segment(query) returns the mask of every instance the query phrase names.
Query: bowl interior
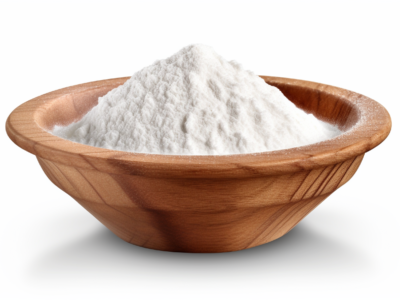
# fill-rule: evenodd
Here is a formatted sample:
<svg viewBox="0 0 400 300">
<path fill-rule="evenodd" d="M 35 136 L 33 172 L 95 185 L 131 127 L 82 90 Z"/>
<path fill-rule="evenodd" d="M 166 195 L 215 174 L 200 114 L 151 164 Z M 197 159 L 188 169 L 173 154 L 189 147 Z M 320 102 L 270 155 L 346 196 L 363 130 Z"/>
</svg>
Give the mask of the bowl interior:
<svg viewBox="0 0 400 300">
<path fill-rule="evenodd" d="M 292 85 L 284 83 L 272 82 L 268 83 L 277 87 L 285 96 L 299 108 L 309 113 L 312 113 L 316 118 L 337 126 L 341 131 L 347 131 L 352 128 L 354 124 L 356 124 L 360 116 L 361 115 L 357 106 L 350 102 L 345 98 L 338 94 L 334 94 L 326 92 L 322 89 L 306 87 L 299 85 Z"/>
<path fill-rule="evenodd" d="M 262 77 L 266 82 L 280 89 L 283 94 L 299 108 L 309 113 L 311 113 L 319 119 L 338 126 L 343 131 L 347 131 L 357 122 L 360 115 L 356 106 L 339 95 L 335 95 L 326 92 L 322 89 L 312 88 L 305 86 L 276 82 L 265 77 Z M 35 115 L 35 120 L 39 126 L 46 130 L 50 130 L 56 125 L 60 125 L 65 126 L 79 120 L 91 109 L 98 103 L 98 98 L 105 95 L 112 89 L 118 86 L 118 84 L 112 84 L 104 86 L 96 87 L 76 93 L 69 94 L 65 94 L 53 101 L 44 109 L 37 111 Z"/>
<path fill-rule="evenodd" d="M 41 127 L 47 130 L 51 130 L 56 125 L 66 126 L 81 119 L 88 111 L 98 104 L 98 98 L 106 94 L 119 85 L 108 85 L 90 89 L 77 93 L 65 94 L 48 104 L 45 109 L 39 110 L 36 113 L 34 117 L 37 124 Z"/>
</svg>

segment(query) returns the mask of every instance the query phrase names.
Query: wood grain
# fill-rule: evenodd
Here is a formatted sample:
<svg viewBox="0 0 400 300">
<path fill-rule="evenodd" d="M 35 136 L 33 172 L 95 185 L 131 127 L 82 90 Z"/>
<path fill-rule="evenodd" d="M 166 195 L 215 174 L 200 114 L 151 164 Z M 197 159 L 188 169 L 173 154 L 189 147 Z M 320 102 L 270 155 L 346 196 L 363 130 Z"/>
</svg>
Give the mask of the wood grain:
<svg viewBox="0 0 400 300">
<path fill-rule="evenodd" d="M 18 146 L 36 155 L 43 170 L 52 182 L 71 196 L 113 232 L 126 241 L 144 247 L 161 250 L 191 252 L 221 252 L 241 250 L 269 242 L 285 234 L 327 197 L 351 178 L 358 168 L 366 152 L 377 146 L 388 136 L 391 126 L 390 116 L 380 104 L 362 95 L 332 86 L 299 80 L 263 76 L 264 81 L 278 87 L 295 105 L 339 127 L 346 132 L 337 138 L 312 145 L 285 150 L 245 155 L 211 156 L 174 156 L 138 154 L 98 148 L 71 142 L 52 135 L 46 132 L 56 124 L 68 124 L 79 119 L 97 103 L 97 99 L 113 88 L 125 82 L 129 78 L 120 78 L 88 83 L 63 89 L 40 96 L 23 104 L 12 112 L 7 121 L 6 128 L 8 135 Z"/>
</svg>

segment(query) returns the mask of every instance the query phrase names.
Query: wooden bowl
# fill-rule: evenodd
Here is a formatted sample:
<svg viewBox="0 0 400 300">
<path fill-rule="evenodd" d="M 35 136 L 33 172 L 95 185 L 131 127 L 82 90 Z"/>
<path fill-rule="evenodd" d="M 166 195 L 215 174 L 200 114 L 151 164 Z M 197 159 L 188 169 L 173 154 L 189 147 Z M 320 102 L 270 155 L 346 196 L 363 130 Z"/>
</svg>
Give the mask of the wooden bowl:
<svg viewBox="0 0 400 300">
<path fill-rule="evenodd" d="M 138 154 L 93 147 L 62 139 L 47 132 L 56 124 L 68 124 L 79 119 L 97 104 L 98 98 L 126 81 L 129 77 L 91 82 L 62 89 L 38 97 L 23 104 L 14 110 L 9 117 L 6 124 L 7 133 L 15 144 L 36 156 L 44 172 L 53 183 L 72 197 L 119 237 L 130 243 L 152 249 L 186 252 L 226 252 L 249 248 L 275 240 L 286 233 L 333 192 L 348 181 L 358 169 L 365 153 L 380 144 L 389 134 L 391 127 L 391 119 L 384 107 L 363 95 L 332 86 L 299 80 L 261 76 L 268 83 L 277 87 L 300 108 L 315 115 L 320 119 L 338 125 L 345 133 L 333 139 L 316 144 L 285 150 L 252 154 L 217 156 L 181 156 Z"/>
</svg>

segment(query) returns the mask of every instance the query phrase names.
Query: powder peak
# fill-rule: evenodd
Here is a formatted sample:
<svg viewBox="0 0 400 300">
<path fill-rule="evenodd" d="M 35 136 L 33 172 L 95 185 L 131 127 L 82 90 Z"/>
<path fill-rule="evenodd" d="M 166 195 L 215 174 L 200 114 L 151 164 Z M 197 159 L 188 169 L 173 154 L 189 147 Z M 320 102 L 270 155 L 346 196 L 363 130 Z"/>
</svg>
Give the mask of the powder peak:
<svg viewBox="0 0 400 300">
<path fill-rule="evenodd" d="M 127 82 L 99 98 L 98 104 L 79 121 L 68 126 L 54 128 L 53 134 L 73 141 L 93 146 L 140 153 L 191 155 L 217 155 L 261 152 L 295 147 L 313 143 L 333 137 L 341 133 L 338 129 L 317 119 L 294 106 L 278 89 L 267 84 L 252 72 L 244 70 L 237 62 L 225 60 L 210 47 L 198 44 L 188 46 L 166 59 L 157 61 L 134 74 Z"/>
</svg>

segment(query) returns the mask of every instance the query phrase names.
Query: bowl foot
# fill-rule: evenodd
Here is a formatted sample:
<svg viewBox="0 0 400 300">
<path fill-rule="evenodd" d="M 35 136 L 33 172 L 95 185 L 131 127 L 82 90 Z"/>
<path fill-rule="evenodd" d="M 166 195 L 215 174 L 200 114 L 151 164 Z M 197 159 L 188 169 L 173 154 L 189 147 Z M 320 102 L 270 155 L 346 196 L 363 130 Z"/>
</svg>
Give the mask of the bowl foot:
<svg viewBox="0 0 400 300">
<path fill-rule="evenodd" d="M 109 205 L 92 202 L 75 198 L 79 203 L 115 234 L 124 240 L 135 245 L 156 250 L 179 252 L 210 253 L 237 251 L 261 245 L 277 239 L 287 233 L 301 221 L 304 217 L 330 195 L 323 195 L 314 198 L 291 203 L 260 208 L 252 208 L 236 210 L 221 211 L 217 213 L 207 213 L 201 212 L 197 213 L 182 211 L 164 211 L 146 210 L 142 208 L 130 208 L 113 206 L 111 210 Z"/>
</svg>

